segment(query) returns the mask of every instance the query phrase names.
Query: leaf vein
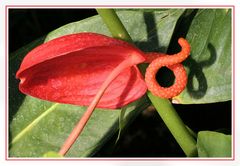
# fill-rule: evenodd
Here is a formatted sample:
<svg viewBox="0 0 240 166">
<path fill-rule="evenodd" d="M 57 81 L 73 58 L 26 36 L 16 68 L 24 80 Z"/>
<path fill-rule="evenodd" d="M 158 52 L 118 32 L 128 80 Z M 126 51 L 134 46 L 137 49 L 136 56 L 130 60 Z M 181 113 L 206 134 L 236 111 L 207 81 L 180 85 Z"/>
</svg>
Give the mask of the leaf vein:
<svg viewBox="0 0 240 166">
<path fill-rule="evenodd" d="M 35 119 L 27 126 L 19 133 L 13 138 L 10 144 L 11 145 L 12 145 L 18 141 L 20 139 L 35 126 L 36 126 L 37 123 L 41 121 L 40 120 L 44 119 L 43 118 L 54 110 L 55 110 L 55 109 L 59 104 L 60 103 L 56 103 L 54 104 L 45 111 L 39 116 Z"/>
</svg>

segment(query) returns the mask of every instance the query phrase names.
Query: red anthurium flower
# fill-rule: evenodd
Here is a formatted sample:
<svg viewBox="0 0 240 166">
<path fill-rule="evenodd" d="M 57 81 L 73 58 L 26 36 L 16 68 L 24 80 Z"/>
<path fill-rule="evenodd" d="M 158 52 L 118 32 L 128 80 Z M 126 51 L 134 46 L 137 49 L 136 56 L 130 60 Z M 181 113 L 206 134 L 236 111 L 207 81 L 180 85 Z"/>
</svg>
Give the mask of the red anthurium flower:
<svg viewBox="0 0 240 166">
<path fill-rule="evenodd" d="M 64 144 L 59 152 L 62 156 L 66 153 L 83 129 L 91 115 L 95 107 L 104 108 L 119 108 L 124 106 L 131 102 L 136 100 L 145 94 L 148 88 L 154 95 L 164 98 L 171 98 L 182 92 L 186 85 L 187 81 L 187 75 L 184 68 L 180 63 L 190 54 L 190 46 L 185 39 L 180 38 L 178 42 L 182 48 L 181 52 L 170 56 L 162 53 L 145 53 L 129 43 L 117 39 L 94 33 L 78 33 L 57 38 L 39 46 L 27 54 L 22 63 L 16 75 L 21 81 L 18 88 L 24 93 L 42 99 L 56 102 L 88 106 L 86 111 Z M 170 87 L 161 87 L 157 82 L 155 78 L 157 72 L 163 65 L 172 70 L 175 75 L 175 83 Z M 136 65 L 141 63 L 151 63 L 146 71 L 145 82 L 142 76 Z"/>
<path fill-rule="evenodd" d="M 114 77 L 111 84 L 110 83 L 98 104 L 98 107 L 103 108 L 119 108 L 143 96 L 147 89 L 147 87 L 139 71 L 135 65 L 145 61 L 144 53 L 132 45 L 122 41 L 95 33 L 78 33 L 80 34 L 67 35 L 53 40 L 41 45 L 30 52 L 27 55 L 24 59 L 17 73 L 17 77 L 21 80 L 19 87 L 23 93 L 42 99 L 56 102 L 88 106 L 95 96 L 104 82 L 114 70 L 118 66 L 123 63 L 121 70 L 118 75 Z"/>
</svg>

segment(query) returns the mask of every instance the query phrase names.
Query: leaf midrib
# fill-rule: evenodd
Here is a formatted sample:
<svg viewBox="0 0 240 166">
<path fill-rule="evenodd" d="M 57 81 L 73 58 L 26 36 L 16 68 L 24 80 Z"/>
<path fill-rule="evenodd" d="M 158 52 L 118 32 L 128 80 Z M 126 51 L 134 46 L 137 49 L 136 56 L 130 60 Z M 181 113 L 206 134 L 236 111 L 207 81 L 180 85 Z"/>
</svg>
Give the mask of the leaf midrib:
<svg viewBox="0 0 240 166">
<path fill-rule="evenodd" d="M 25 135 L 37 124 L 46 116 L 56 109 L 56 108 L 59 104 L 60 103 L 55 103 L 51 106 L 45 111 L 36 118 L 28 125 L 23 129 L 14 137 L 9 145 L 10 145 L 10 146 L 14 144 Z"/>
</svg>

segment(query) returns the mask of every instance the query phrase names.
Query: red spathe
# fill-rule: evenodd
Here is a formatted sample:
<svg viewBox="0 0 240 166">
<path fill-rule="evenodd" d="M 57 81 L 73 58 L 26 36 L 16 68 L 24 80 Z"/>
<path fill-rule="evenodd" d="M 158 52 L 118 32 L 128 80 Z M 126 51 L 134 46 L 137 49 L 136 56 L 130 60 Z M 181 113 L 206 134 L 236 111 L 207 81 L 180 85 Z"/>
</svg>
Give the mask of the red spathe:
<svg viewBox="0 0 240 166">
<path fill-rule="evenodd" d="M 145 94 L 147 90 L 147 87 L 141 74 L 135 65 L 145 61 L 144 54 L 138 49 L 132 45 L 122 41 L 102 35 L 93 33 L 78 33 L 80 34 L 67 35 L 50 41 L 37 47 L 26 55 L 16 75 L 21 81 L 18 88 L 24 93 L 35 97 L 50 101 L 84 106 L 88 106 L 94 98 L 100 87 L 112 71 L 122 62 L 126 60 L 132 61 L 132 67 L 129 67 L 122 71 L 111 83 L 98 103 L 97 107 L 102 108 L 119 108 L 124 106 L 131 102 L 136 100 Z"/>
</svg>

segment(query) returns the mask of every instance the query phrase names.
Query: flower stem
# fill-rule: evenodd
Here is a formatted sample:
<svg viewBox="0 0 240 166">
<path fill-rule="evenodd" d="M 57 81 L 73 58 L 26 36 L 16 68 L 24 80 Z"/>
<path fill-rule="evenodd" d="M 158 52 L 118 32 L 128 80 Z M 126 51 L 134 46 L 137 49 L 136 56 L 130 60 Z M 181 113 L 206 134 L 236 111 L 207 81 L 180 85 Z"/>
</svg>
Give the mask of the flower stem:
<svg viewBox="0 0 240 166">
<path fill-rule="evenodd" d="M 168 128 L 182 149 L 186 155 L 187 156 L 196 156 L 196 142 L 186 127 L 182 120 L 179 116 L 169 100 L 160 98 L 153 95 L 152 93 L 148 92 L 147 94 L 152 103 Z"/>
<path fill-rule="evenodd" d="M 60 155 L 64 156 L 68 151 L 74 143 L 83 130 L 86 124 L 90 118 L 98 103 L 103 95 L 105 91 L 113 80 L 125 69 L 134 65 L 136 65 L 136 63 L 139 63 L 141 59 L 139 59 L 139 62 L 136 60 L 130 57 L 130 58 L 123 61 L 113 70 L 103 83 L 92 101 L 83 115 L 68 137 L 65 142 L 62 146 L 59 152 Z"/>
<path fill-rule="evenodd" d="M 130 36 L 122 23 L 117 15 L 113 9 L 96 9 L 99 15 L 103 18 L 104 22 L 107 26 L 111 33 L 114 38 L 116 38 L 130 42 L 132 42 L 132 40 Z"/>
<path fill-rule="evenodd" d="M 162 99 L 151 94 L 151 92 L 148 92 L 148 96 L 154 106 L 157 110 L 159 114 L 170 131 L 182 149 L 186 155 L 187 156 L 196 156 L 196 142 L 194 138 L 193 138 L 180 117 L 179 116 L 176 111 L 173 107 L 169 100 L 165 99 Z M 104 21 L 112 34 L 112 36 L 129 42 L 133 42 L 131 38 L 123 25 L 113 9 L 97 9 L 97 11 Z"/>
<path fill-rule="evenodd" d="M 124 26 L 114 10 L 115 9 L 96 9 L 98 13 L 102 18 L 105 24 L 106 24 L 112 35 L 112 37 L 123 40 L 128 42 L 133 43 L 133 41 L 131 37 Z M 140 69 L 141 73 L 144 73 L 145 70 L 143 65 L 139 64 L 138 67 Z"/>
</svg>

